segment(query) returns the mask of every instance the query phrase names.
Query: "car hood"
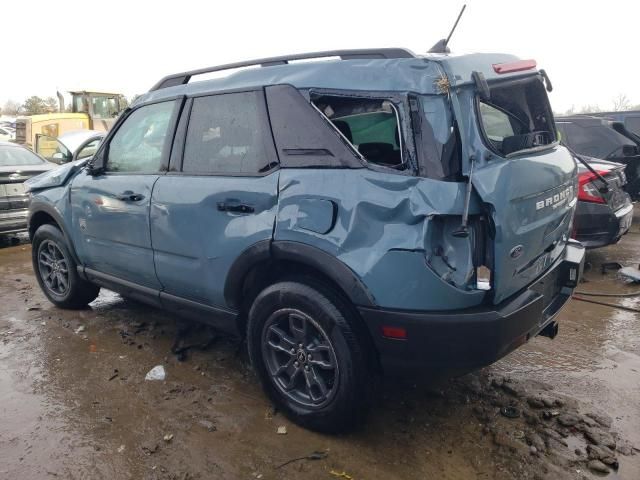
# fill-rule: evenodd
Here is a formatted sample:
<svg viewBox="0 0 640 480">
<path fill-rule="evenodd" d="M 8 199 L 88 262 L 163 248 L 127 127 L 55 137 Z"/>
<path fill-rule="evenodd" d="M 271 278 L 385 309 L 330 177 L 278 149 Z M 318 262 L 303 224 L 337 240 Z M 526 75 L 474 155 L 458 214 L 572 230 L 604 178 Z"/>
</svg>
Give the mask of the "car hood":
<svg viewBox="0 0 640 480">
<path fill-rule="evenodd" d="M 25 185 L 29 191 L 40 190 L 64 185 L 67 181 L 73 175 L 86 164 L 89 158 L 65 164 L 36 176 L 26 181 Z"/>
</svg>

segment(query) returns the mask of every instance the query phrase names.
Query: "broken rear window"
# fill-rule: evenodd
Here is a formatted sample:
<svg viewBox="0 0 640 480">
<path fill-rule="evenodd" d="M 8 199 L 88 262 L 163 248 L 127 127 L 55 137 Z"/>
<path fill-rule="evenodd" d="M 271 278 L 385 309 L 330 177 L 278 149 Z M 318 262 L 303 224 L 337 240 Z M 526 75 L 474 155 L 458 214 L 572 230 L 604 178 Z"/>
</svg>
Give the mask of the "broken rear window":
<svg viewBox="0 0 640 480">
<path fill-rule="evenodd" d="M 556 138 L 552 114 L 544 86 L 538 77 L 490 85 L 490 100 L 479 99 L 478 115 L 484 136 L 488 146 L 501 156 L 506 156 L 529 149 L 537 148 L 554 143 Z"/>
<path fill-rule="evenodd" d="M 324 95 L 313 98 L 313 102 L 317 107 L 332 123 L 342 135 L 368 162 L 396 169 L 404 169 L 406 165 L 403 156 L 403 150 L 398 111 L 391 101 L 382 99 L 334 96 Z"/>
</svg>

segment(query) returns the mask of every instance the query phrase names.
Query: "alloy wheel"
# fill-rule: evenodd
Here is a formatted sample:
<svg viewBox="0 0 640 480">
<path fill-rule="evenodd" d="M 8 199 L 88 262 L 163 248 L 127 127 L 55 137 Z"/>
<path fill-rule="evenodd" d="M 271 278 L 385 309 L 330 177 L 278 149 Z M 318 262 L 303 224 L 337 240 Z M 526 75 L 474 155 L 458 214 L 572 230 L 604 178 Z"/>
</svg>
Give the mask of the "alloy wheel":
<svg viewBox="0 0 640 480">
<path fill-rule="evenodd" d="M 273 313 L 266 321 L 263 329 L 262 354 L 269 374 L 274 384 L 282 394 L 305 407 L 320 408 L 330 402 L 338 387 L 339 371 L 334 348 L 327 334 L 312 317 L 297 309 L 280 309 Z"/>
<path fill-rule="evenodd" d="M 38 251 L 38 257 L 39 273 L 42 281 L 48 290 L 52 293 L 58 296 L 64 296 L 69 289 L 69 277 L 68 262 L 64 254 L 57 244 L 50 240 L 44 240 L 40 245 Z"/>
</svg>

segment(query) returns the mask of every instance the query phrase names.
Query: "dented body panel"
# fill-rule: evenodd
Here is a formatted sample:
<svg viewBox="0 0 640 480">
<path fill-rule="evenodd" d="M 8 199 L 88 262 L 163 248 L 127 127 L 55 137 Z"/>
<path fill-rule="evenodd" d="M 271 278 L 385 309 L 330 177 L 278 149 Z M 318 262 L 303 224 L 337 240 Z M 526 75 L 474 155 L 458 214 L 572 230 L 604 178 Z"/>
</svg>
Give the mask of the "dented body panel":
<svg viewBox="0 0 640 480">
<path fill-rule="evenodd" d="M 478 305 L 484 297 L 485 291 L 471 291 L 457 287 L 446 281 L 427 262 L 436 246 L 457 240 L 468 244 L 469 240 L 446 237 L 433 238 L 436 231 L 435 217 L 442 215 L 459 217 L 463 211 L 464 184 L 362 170 L 327 171 L 300 169 L 283 169 L 280 176 L 279 207 L 274 239 L 300 242 L 312 245 L 336 257 L 354 271 L 372 293 L 377 305 L 390 308 L 447 310 Z M 468 258 L 459 258 L 449 253 L 453 268 L 459 271 L 472 269 Z M 308 227 L 310 217 L 323 226 L 315 231 Z M 325 208 L 321 212 L 310 205 L 333 204 L 334 209 Z M 319 232 L 329 224 L 334 226 L 325 233 Z M 478 211 L 475 204 L 472 211 Z"/>
</svg>

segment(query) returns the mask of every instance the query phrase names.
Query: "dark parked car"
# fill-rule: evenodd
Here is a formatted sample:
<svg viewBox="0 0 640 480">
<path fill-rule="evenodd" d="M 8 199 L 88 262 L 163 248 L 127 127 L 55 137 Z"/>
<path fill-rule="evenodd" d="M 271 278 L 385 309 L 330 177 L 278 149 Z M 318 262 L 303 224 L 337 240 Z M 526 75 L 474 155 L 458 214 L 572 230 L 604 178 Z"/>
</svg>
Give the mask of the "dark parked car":
<svg viewBox="0 0 640 480">
<path fill-rule="evenodd" d="M 328 52 L 265 59 L 169 75 L 124 112 L 86 166 L 73 162 L 28 184 L 33 194 L 29 221 L 34 270 L 44 294 L 59 307 L 76 308 L 95 300 L 101 286 L 205 322 L 235 335 L 246 336 L 250 359 L 266 391 L 281 410 L 306 427 L 327 431 L 346 430 L 364 416 L 374 373 L 444 375 L 465 372 L 492 363 L 539 334 L 553 337 L 557 332 L 556 317 L 580 279 L 585 248 L 569 238 L 576 205 L 577 167 L 569 151 L 558 143 L 543 74 L 532 60 L 494 54 L 416 56 L 403 48 Z M 251 66 L 221 79 L 189 82 L 195 75 Z"/>
<path fill-rule="evenodd" d="M 14 233 L 26 230 L 29 201 L 29 195 L 25 190 L 24 182 L 34 176 L 57 167 L 24 147 L 14 143 L 0 142 L 0 234 Z"/>
<path fill-rule="evenodd" d="M 606 112 L 602 112 L 587 114 L 597 117 L 602 117 L 623 124 L 626 129 L 636 135 L 640 137 L 640 111 L 636 110 L 627 110 L 629 111 Z"/>
<path fill-rule="evenodd" d="M 621 124 L 616 126 L 611 119 L 582 115 L 564 117 L 556 117 L 556 125 L 561 135 L 562 142 L 580 155 L 624 164 L 627 181 L 625 189 L 635 201 L 640 197 L 640 139 L 632 133 L 627 131 Z"/>
<path fill-rule="evenodd" d="M 615 243 L 628 231 L 631 225 L 633 216 L 633 206 L 629 195 L 623 189 L 626 183 L 625 166 L 621 164 L 586 157 L 581 157 L 607 182 L 606 189 L 604 182 L 598 176 L 583 165 L 579 164 L 578 179 L 579 177 L 578 204 L 574 221 L 574 232 L 573 237 L 580 241 L 586 248 L 596 248 Z"/>
</svg>

